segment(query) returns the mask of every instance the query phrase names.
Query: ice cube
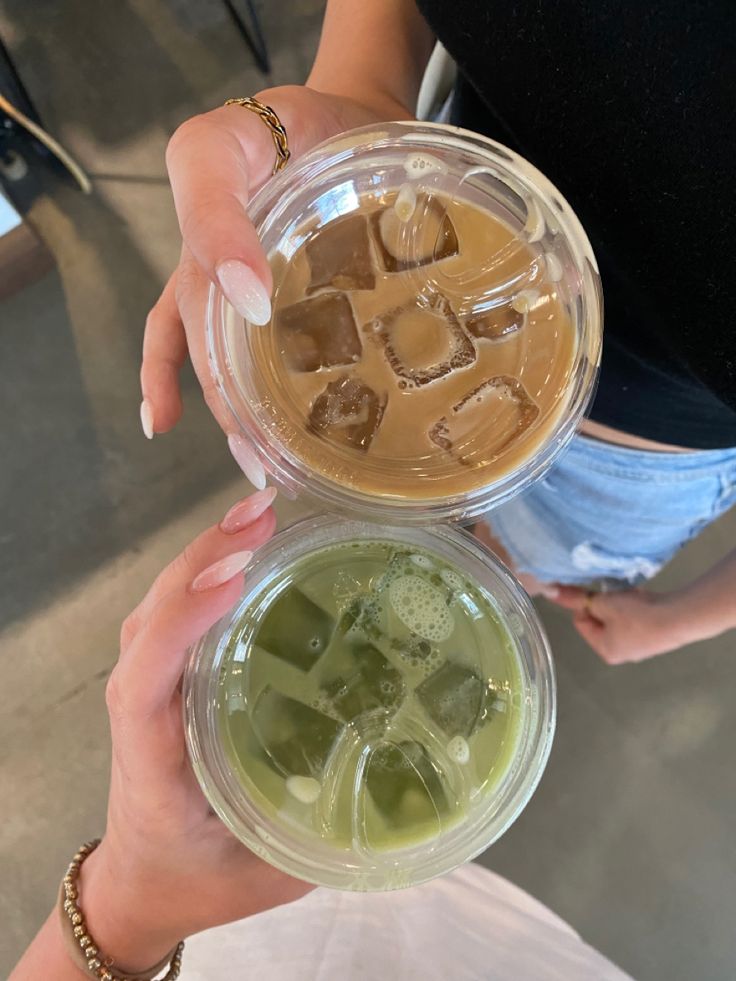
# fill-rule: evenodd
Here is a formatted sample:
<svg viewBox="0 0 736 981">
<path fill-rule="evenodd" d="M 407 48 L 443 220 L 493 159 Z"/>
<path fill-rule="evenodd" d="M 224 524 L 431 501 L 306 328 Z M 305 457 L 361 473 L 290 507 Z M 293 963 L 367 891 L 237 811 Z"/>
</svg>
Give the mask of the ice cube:
<svg viewBox="0 0 736 981">
<path fill-rule="evenodd" d="M 346 290 L 369 290 L 375 287 L 375 273 L 366 217 L 361 214 L 352 214 L 331 221 L 313 235 L 305 246 L 306 257 L 310 270 L 310 282 L 306 292 L 312 292 L 327 285 Z"/>
<path fill-rule="evenodd" d="M 293 775 L 320 779 L 327 759 L 342 728 L 341 724 L 313 708 L 278 693 L 268 686 L 258 697 L 251 716 L 252 726 L 272 767 L 288 778 Z"/>
<path fill-rule="evenodd" d="M 386 357 L 392 369 L 405 385 L 421 386 L 443 377 L 455 370 L 466 367 L 476 361 L 476 351 L 471 339 L 467 336 L 447 300 L 442 294 L 436 293 L 429 297 L 423 297 L 390 311 L 370 324 L 369 329 L 379 337 L 384 346 Z"/>
<path fill-rule="evenodd" d="M 353 647 L 354 671 L 331 680 L 325 687 L 325 692 L 337 715 L 346 722 L 351 722 L 364 713 L 380 710 L 387 715 L 394 713 L 404 698 L 404 683 L 401 675 L 373 645 L 366 643 L 358 643 Z"/>
<path fill-rule="evenodd" d="M 329 292 L 297 303 L 277 311 L 275 321 L 277 340 L 282 358 L 289 369 L 302 372 L 316 371 L 320 369 L 351 364 L 360 360 L 362 347 L 351 305 L 346 295 L 339 292 Z"/>
<path fill-rule="evenodd" d="M 465 321 L 466 327 L 473 336 L 480 339 L 495 340 L 503 339 L 519 331 L 524 326 L 524 315 L 510 306 L 501 306 L 482 312 L 475 313 Z"/>
<path fill-rule="evenodd" d="M 295 587 L 290 587 L 272 606 L 262 624 L 256 638 L 258 645 L 277 657 L 304 671 L 308 671 L 326 650 L 335 628 L 333 618 Z"/>
<path fill-rule="evenodd" d="M 397 652 L 403 657 L 411 662 L 419 663 L 437 655 L 436 650 L 431 643 L 424 638 L 414 633 L 410 633 L 406 639 L 392 638 L 389 642 L 390 649 Z"/>
<path fill-rule="evenodd" d="M 376 806 L 383 814 L 387 822 L 396 827 L 409 828 L 429 822 L 439 822 L 439 816 L 448 810 L 448 804 L 439 773 L 424 747 L 419 743 L 407 740 L 399 743 L 386 742 L 377 746 L 370 755 L 365 772 L 366 786 Z"/>
<path fill-rule="evenodd" d="M 483 682 L 477 674 L 461 665 L 448 661 L 415 689 L 416 696 L 432 720 L 451 738 L 458 736 L 468 739 L 490 716 L 496 697 L 494 690 Z"/>
<path fill-rule="evenodd" d="M 375 582 L 374 589 L 375 593 L 380 593 L 389 587 L 391 583 L 404 574 L 416 571 L 416 566 L 412 562 L 411 557 L 412 553 L 405 550 L 397 550 L 392 552 L 388 560 L 385 570 Z"/>
<path fill-rule="evenodd" d="M 402 271 L 445 259 L 458 254 L 459 246 L 456 231 L 444 205 L 436 198 L 425 194 L 417 197 L 415 206 L 408 220 L 403 218 L 403 213 L 392 206 L 372 213 L 370 219 L 380 261 L 384 270 L 391 273 Z"/>
<path fill-rule="evenodd" d="M 337 572 L 333 586 L 332 591 L 333 596 L 340 607 L 345 609 L 350 607 L 354 601 L 360 597 L 363 591 L 363 587 L 357 579 L 345 570 L 342 569 Z"/>
<path fill-rule="evenodd" d="M 380 398 L 376 392 L 358 378 L 344 375 L 328 384 L 324 391 L 314 400 L 309 417 L 309 429 L 328 439 L 363 451 L 367 451 L 380 425 L 386 405 L 386 397 Z"/>
<path fill-rule="evenodd" d="M 505 449 L 533 425 L 539 414 L 539 408 L 518 379 L 503 375 L 490 378 L 476 387 L 452 407 L 447 415 L 440 418 L 430 429 L 429 437 L 439 447 L 462 456 L 464 449 L 482 429 L 484 436 L 484 448 L 497 454 Z"/>
<path fill-rule="evenodd" d="M 386 639 L 383 630 L 383 622 L 384 618 L 380 599 L 374 592 L 360 596 L 351 601 L 344 613 L 338 625 L 337 634 L 347 645 L 352 646 L 367 643 L 382 649 L 383 643 Z"/>
</svg>

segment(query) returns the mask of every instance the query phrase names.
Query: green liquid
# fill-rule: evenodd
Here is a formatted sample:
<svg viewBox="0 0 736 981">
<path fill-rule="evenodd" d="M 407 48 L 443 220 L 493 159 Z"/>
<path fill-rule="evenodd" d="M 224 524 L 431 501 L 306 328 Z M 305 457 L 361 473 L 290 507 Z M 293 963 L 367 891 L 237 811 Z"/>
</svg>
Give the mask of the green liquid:
<svg viewBox="0 0 736 981">
<path fill-rule="evenodd" d="M 513 762 L 523 715 L 522 682 L 517 650 L 483 589 L 430 553 L 379 541 L 359 541 L 321 549 L 280 573 L 238 622 L 229 638 L 221 669 L 218 704 L 221 738 L 234 773 L 268 815 L 345 850 L 375 851 L 401 847 L 431 839 L 463 819 L 483 795 L 492 794 Z"/>
</svg>

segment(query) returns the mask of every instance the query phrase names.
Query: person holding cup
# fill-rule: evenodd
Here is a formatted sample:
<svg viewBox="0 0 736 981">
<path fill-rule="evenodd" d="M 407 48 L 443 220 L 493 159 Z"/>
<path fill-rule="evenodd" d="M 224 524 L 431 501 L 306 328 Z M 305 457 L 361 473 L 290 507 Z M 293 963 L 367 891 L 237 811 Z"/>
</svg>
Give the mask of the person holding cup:
<svg viewBox="0 0 736 981">
<path fill-rule="evenodd" d="M 606 59 L 586 60 L 586 85 L 581 87 L 564 23 L 573 11 L 558 11 L 547 24 L 529 4 L 488 21 L 486 11 L 468 2 L 452 13 L 430 0 L 361 4 L 354 0 L 330 0 L 319 49 L 308 83 L 259 92 L 257 103 L 271 107 L 294 158 L 326 138 L 355 127 L 412 117 L 422 74 L 437 36 L 461 68 L 452 104 L 452 121 L 500 139 L 532 159 L 562 187 L 586 225 L 601 262 L 607 298 L 607 338 L 599 389 L 591 414 L 557 468 L 523 497 L 495 510 L 478 528 L 530 587 L 573 611 L 575 628 L 608 663 L 639 660 L 733 628 L 735 611 L 727 596 L 735 561 L 733 555 L 691 586 L 664 597 L 638 589 L 689 539 L 736 502 L 736 416 L 733 337 L 728 326 L 734 281 L 718 266 L 733 209 L 723 199 L 732 190 L 723 140 L 729 131 L 722 86 L 726 65 L 705 76 L 699 69 L 701 44 L 715 48 L 723 35 L 714 6 L 712 31 L 699 20 L 698 42 L 678 43 L 688 17 L 672 3 L 663 42 L 651 43 L 645 12 L 631 12 L 632 23 L 615 31 L 604 9 L 587 12 L 584 38 L 575 40 L 576 57 L 607 35 Z M 141 419 L 147 436 L 168 431 L 181 415 L 177 369 L 189 353 L 209 406 L 228 435 L 234 457 L 257 487 L 265 482 L 262 466 L 244 439 L 235 433 L 207 361 L 203 331 L 207 291 L 214 282 L 251 325 L 270 321 L 272 274 L 246 209 L 249 199 L 274 171 L 274 135 L 258 114 L 230 104 L 185 122 L 171 138 L 167 159 L 183 240 L 181 261 L 149 316 L 144 344 Z M 614 204 L 601 171 L 628 172 L 635 204 L 624 210 Z M 705 198 L 688 193 L 693 167 L 708 173 L 713 192 Z M 661 127 L 683 161 L 662 172 Z M 689 325 L 707 308 L 707 330 L 694 334 Z M 577 153 L 581 125 L 590 136 L 590 149 Z M 697 99 L 710 108 L 708 114 L 686 115 Z M 657 82 L 657 113 L 651 114 L 649 83 Z M 677 52 L 678 78 L 670 72 L 669 45 Z M 524 86 L 512 85 L 513 74 L 523 64 Z M 572 111 L 559 113 L 558 89 Z M 633 122 L 622 131 L 617 122 L 623 113 Z M 701 283 L 706 283 L 707 307 L 701 305 Z"/>
<path fill-rule="evenodd" d="M 188 762 L 182 718 L 181 682 L 189 647 L 238 601 L 253 554 L 275 531 L 270 488 L 239 502 L 220 523 L 204 532 L 161 573 L 121 629 L 120 656 L 107 684 L 107 700 L 112 740 L 112 767 L 106 830 L 102 841 L 81 847 L 62 881 L 58 903 L 10 976 L 13 981 L 99 979 L 206 978 L 256 974 L 277 981 L 295 977 L 390 977 L 547 978 L 624 980 L 627 976 L 581 940 L 567 924 L 521 890 L 475 865 L 411 890 L 370 895 L 317 889 L 268 865 L 242 845 L 211 811 Z M 188 953 L 181 941 L 199 933 Z"/>
</svg>

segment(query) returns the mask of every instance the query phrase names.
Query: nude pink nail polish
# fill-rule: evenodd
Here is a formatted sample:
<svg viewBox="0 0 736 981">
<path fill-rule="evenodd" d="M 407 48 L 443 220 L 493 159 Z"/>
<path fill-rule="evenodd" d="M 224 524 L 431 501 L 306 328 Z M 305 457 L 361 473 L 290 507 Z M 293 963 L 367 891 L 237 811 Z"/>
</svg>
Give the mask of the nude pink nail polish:
<svg viewBox="0 0 736 981">
<path fill-rule="evenodd" d="M 263 514 L 272 503 L 277 493 L 276 488 L 270 487 L 253 494 L 243 500 L 236 503 L 226 514 L 220 524 L 221 530 L 227 534 L 234 534 L 253 522 Z"/>
<path fill-rule="evenodd" d="M 147 439 L 152 439 L 154 435 L 154 431 L 153 412 L 151 404 L 149 400 L 144 398 L 140 406 L 140 418 L 143 431 Z"/>
<path fill-rule="evenodd" d="M 199 592 L 219 587 L 231 579 L 245 568 L 250 561 L 253 553 L 249 551 L 240 551 L 225 557 L 209 566 L 196 576 L 191 585 L 192 591 Z"/>
<path fill-rule="evenodd" d="M 236 434 L 229 434 L 228 439 L 228 445 L 231 453 L 245 475 L 257 490 L 263 490 L 266 486 L 266 474 L 263 466 L 249 443 L 242 437 Z"/>
<path fill-rule="evenodd" d="M 255 325 L 266 325 L 271 317 L 271 304 L 269 294 L 252 269 L 240 260 L 228 259 L 219 263 L 216 270 L 217 279 L 223 291 L 233 306 L 244 319 Z"/>
</svg>

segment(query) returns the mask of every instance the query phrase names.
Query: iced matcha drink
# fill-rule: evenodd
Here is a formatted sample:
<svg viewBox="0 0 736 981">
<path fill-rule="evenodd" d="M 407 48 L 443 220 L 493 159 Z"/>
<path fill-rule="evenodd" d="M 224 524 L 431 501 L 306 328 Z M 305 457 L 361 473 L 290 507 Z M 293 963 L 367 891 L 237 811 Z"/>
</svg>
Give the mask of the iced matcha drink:
<svg viewBox="0 0 736 981">
<path fill-rule="evenodd" d="M 220 741 L 232 772 L 262 812 L 306 836 L 353 854 L 382 853 L 429 841 L 460 823 L 483 796 L 492 794 L 508 772 L 518 747 L 524 712 L 523 686 L 518 651 L 488 595 L 473 579 L 430 552 L 401 543 L 361 539 L 322 547 L 276 573 L 232 627 L 220 667 L 216 715 Z"/>
</svg>

